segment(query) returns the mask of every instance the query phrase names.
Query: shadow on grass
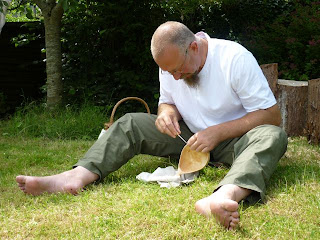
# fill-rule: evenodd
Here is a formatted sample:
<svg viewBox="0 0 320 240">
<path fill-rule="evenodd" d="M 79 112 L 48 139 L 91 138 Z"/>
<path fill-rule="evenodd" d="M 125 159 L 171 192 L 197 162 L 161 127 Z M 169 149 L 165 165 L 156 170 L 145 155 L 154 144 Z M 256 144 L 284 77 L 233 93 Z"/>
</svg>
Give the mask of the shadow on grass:
<svg viewBox="0 0 320 240">
<path fill-rule="evenodd" d="M 159 167 L 164 168 L 169 166 L 173 166 L 176 170 L 178 168 L 179 158 L 175 157 L 174 158 L 170 157 L 166 158 L 147 155 L 137 155 L 126 164 L 116 171 L 107 176 L 102 182 L 103 184 L 110 182 L 115 183 L 119 183 L 132 180 L 136 182 L 136 176 L 142 172 L 147 172 L 151 173 L 155 171 Z M 196 179 L 200 179 L 204 181 L 215 182 L 222 180 L 224 176 L 225 176 L 229 169 L 225 167 L 215 167 L 209 165 L 203 169 L 199 173 L 199 177 Z"/>
</svg>

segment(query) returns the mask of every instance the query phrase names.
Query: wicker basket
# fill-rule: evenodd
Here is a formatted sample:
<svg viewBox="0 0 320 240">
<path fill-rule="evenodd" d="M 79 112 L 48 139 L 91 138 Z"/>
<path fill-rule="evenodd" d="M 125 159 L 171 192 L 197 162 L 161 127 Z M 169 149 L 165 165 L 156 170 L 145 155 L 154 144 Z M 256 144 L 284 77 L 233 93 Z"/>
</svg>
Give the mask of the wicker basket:
<svg viewBox="0 0 320 240">
<path fill-rule="evenodd" d="M 144 104 L 145 107 L 148 113 L 149 114 L 150 114 L 150 110 L 147 103 L 142 99 L 137 97 L 127 97 L 125 98 L 124 98 L 117 102 L 117 103 L 113 108 L 111 115 L 110 120 L 109 122 L 104 124 L 104 130 L 106 130 L 112 125 L 114 121 L 114 117 L 116 110 L 119 106 L 122 103 L 128 100 L 135 100 L 139 101 Z"/>
</svg>

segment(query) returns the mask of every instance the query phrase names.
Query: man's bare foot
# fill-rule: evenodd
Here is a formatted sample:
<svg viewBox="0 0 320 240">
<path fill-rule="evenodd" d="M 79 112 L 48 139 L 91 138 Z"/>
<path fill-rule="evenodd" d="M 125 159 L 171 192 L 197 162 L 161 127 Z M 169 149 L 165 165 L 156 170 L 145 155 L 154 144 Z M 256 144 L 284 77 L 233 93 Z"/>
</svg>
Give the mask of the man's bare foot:
<svg viewBox="0 0 320 240">
<path fill-rule="evenodd" d="M 50 193 L 67 192 L 76 195 L 80 189 L 98 179 L 99 177 L 98 175 L 80 166 L 79 166 L 71 170 L 64 172 L 60 174 L 56 175 L 42 177 L 26 176 L 21 175 L 16 177 L 17 182 L 19 187 L 24 193 L 34 195 L 34 196 L 39 195 L 45 192 Z"/>
<path fill-rule="evenodd" d="M 238 225 L 240 220 L 240 216 L 238 210 L 239 205 L 238 202 L 248 196 L 251 192 L 251 190 L 245 189 L 232 184 L 228 184 L 221 187 L 215 192 L 211 195 L 196 202 L 196 211 L 202 215 L 209 217 L 214 216 L 217 221 L 225 227 L 230 230 L 235 229 Z"/>
</svg>

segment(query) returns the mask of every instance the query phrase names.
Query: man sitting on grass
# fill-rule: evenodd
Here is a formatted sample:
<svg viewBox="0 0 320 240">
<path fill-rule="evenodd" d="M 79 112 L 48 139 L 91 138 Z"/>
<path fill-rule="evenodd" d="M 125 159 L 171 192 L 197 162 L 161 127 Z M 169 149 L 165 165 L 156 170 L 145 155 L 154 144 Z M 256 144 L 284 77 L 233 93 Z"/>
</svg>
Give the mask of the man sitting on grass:
<svg viewBox="0 0 320 240">
<path fill-rule="evenodd" d="M 180 134 L 186 138 L 191 149 L 204 152 L 210 152 L 212 162 L 217 162 L 231 166 L 230 170 L 211 195 L 196 202 L 196 211 L 207 217 L 213 215 L 217 221 L 228 229 L 235 229 L 239 223 L 238 202 L 242 200 L 257 201 L 264 198 L 267 182 L 275 169 L 278 161 L 286 151 L 287 137 L 284 131 L 278 127 L 281 117 L 276 101 L 258 64 L 252 54 L 239 44 L 230 41 L 211 38 L 205 33 L 201 32 L 194 34 L 183 24 L 176 22 L 166 22 L 158 27 L 151 40 L 151 50 L 153 58 L 160 68 L 159 74 L 160 82 L 160 96 L 158 114 L 133 113 L 127 114 L 114 123 L 77 163 L 72 170 L 56 175 L 44 177 L 17 176 L 16 180 L 21 190 L 28 194 L 39 195 L 45 192 L 51 193 L 64 192 L 75 194 L 86 185 L 103 179 L 110 173 L 116 170 L 137 154 L 148 154 L 158 156 L 179 155 L 185 144 L 176 136 Z"/>
</svg>

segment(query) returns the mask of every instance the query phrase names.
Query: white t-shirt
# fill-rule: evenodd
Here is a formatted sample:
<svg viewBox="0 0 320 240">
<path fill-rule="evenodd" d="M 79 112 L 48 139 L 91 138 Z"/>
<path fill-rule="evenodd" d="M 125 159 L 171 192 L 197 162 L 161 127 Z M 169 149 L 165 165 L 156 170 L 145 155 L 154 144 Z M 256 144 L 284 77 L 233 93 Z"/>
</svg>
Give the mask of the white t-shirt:
<svg viewBox="0 0 320 240">
<path fill-rule="evenodd" d="M 211 38 L 206 34 L 202 32 L 196 34 L 208 40 L 208 54 L 205 64 L 199 74 L 200 84 L 197 88 L 190 88 L 183 80 L 175 80 L 172 75 L 163 74 L 159 70 L 160 90 L 159 106 L 162 103 L 172 104 L 176 106 L 184 121 L 191 131 L 195 133 L 205 129 L 210 126 L 237 119 L 242 117 L 248 113 L 261 109 L 266 109 L 276 104 L 275 98 L 262 71 L 253 55 L 241 45 L 231 41 Z"/>
</svg>

